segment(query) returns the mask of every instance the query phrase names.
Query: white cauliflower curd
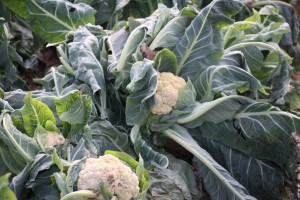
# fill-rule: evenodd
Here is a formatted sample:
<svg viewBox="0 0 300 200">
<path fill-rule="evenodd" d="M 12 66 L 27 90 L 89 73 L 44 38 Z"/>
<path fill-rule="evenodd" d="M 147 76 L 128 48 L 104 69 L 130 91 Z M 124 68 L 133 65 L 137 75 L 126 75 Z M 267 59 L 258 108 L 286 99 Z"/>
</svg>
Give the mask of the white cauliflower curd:
<svg viewBox="0 0 300 200">
<path fill-rule="evenodd" d="M 78 183 L 77 184 L 78 190 L 91 190 L 97 194 L 100 194 L 99 188 L 99 184 L 101 181 L 105 183 L 108 190 L 115 196 L 120 200 L 129 200 L 138 197 L 139 193 L 139 182 L 138 178 L 134 172 L 127 165 L 117 158 L 113 156 L 108 154 L 108 155 L 101 156 L 98 158 L 87 158 L 83 164 L 79 173 Z"/>
<path fill-rule="evenodd" d="M 151 112 L 154 114 L 160 115 L 167 114 L 171 112 L 175 106 L 178 98 L 179 92 L 186 84 L 185 80 L 183 78 L 176 76 L 173 74 L 169 72 L 161 72 L 163 73 L 158 72 L 157 74 L 158 82 L 157 90 L 155 96 L 156 104 L 151 108 Z"/>
<path fill-rule="evenodd" d="M 61 134 L 54 132 L 51 132 L 47 133 L 45 140 L 45 147 L 48 148 L 52 148 L 60 144 L 63 144 L 65 142 L 65 138 Z"/>
</svg>

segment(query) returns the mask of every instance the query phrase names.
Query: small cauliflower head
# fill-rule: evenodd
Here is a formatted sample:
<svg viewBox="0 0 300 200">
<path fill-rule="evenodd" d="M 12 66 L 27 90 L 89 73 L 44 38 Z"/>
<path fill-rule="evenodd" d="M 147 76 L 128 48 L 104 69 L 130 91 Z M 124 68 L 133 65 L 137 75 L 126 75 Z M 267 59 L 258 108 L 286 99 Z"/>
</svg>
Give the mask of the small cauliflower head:
<svg viewBox="0 0 300 200">
<path fill-rule="evenodd" d="M 155 104 L 151 109 L 152 114 L 160 115 L 167 114 L 171 112 L 175 106 L 178 99 L 179 92 L 186 84 L 185 80 L 183 78 L 176 76 L 170 72 L 157 72 L 158 84 L 155 96 L 156 103 Z"/>
<path fill-rule="evenodd" d="M 99 183 L 102 182 L 106 183 L 106 186 L 109 191 L 120 200 L 129 200 L 138 197 L 139 193 L 139 181 L 136 175 L 127 165 L 117 158 L 113 156 L 108 154 L 108 155 L 101 156 L 98 158 L 87 158 L 83 164 L 80 171 L 77 186 L 78 190 L 93 190 L 96 194 L 100 194 L 99 187 Z"/>
<path fill-rule="evenodd" d="M 53 148 L 58 145 L 64 143 L 65 139 L 62 135 L 56 132 L 48 132 L 45 138 L 45 147 L 48 148 Z"/>
</svg>

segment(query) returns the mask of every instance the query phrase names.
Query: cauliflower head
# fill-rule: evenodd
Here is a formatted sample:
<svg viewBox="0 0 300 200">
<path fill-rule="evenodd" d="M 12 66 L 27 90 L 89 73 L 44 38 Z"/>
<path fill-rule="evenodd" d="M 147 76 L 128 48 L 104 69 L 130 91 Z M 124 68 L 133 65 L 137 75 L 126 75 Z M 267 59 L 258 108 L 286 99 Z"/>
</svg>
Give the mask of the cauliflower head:
<svg viewBox="0 0 300 200">
<path fill-rule="evenodd" d="M 63 144 L 65 140 L 65 138 L 61 134 L 54 132 L 50 132 L 48 133 L 47 134 L 45 140 L 45 147 L 48 148 L 52 148 L 56 146 L 56 145 Z"/>
<path fill-rule="evenodd" d="M 108 154 L 108 155 L 101 156 L 98 158 L 87 158 L 83 164 L 79 173 L 78 183 L 77 184 L 78 190 L 93 190 L 96 194 L 100 194 L 99 187 L 99 183 L 102 181 L 106 183 L 106 186 L 110 192 L 120 200 L 129 200 L 138 197 L 139 193 L 139 181 L 136 175 L 127 165 L 117 158 L 113 156 Z"/>
<path fill-rule="evenodd" d="M 160 115 L 167 114 L 171 112 L 175 106 L 178 98 L 179 92 L 186 84 L 185 80 L 183 78 L 176 76 L 170 72 L 157 72 L 158 84 L 155 96 L 156 103 L 155 104 L 151 109 L 152 114 Z"/>
</svg>

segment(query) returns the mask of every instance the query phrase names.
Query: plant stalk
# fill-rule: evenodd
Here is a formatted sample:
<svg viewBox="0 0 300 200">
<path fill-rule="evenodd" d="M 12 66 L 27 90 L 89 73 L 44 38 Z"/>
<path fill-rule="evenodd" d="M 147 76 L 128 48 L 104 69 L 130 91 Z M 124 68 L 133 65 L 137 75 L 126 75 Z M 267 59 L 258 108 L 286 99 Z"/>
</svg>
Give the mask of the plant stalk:
<svg viewBox="0 0 300 200">
<path fill-rule="evenodd" d="M 70 200 L 76 198 L 95 198 L 98 196 L 95 193 L 89 190 L 79 190 L 81 191 L 76 191 L 68 194 L 62 197 L 61 200 Z"/>
</svg>

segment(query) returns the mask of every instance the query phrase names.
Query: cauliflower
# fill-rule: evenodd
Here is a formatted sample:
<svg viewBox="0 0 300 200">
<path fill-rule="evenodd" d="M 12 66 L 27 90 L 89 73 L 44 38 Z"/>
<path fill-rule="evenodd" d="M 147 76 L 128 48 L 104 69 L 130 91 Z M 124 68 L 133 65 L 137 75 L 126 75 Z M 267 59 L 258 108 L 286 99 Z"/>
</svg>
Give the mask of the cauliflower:
<svg viewBox="0 0 300 200">
<path fill-rule="evenodd" d="M 108 155 L 101 156 L 98 158 L 87 158 L 81 168 L 81 170 L 79 173 L 78 183 L 77 184 L 78 190 L 93 190 L 96 194 L 100 194 L 99 187 L 99 183 L 102 181 L 106 183 L 106 186 L 109 191 L 120 200 L 129 200 L 138 197 L 139 193 L 139 181 L 136 175 L 127 165 L 117 158 L 113 156 L 108 154 Z"/>
<path fill-rule="evenodd" d="M 156 103 L 151 109 L 151 113 L 159 115 L 167 114 L 171 112 L 175 106 L 177 101 L 180 89 L 182 89 L 186 84 L 185 80 L 183 78 L 176 76 L 173 74 L 169 72 L 161 72 L 163 73 L 158 72 L 157 75 L 158 81 L 158 85 L 157 90 L 155 95 Z"/>
<path fill-rule="evenodd" d="M 65 138 L 61 134 L 54 132 L 51 132 L 47 133 L 47 134 L 45 138 L 45 142 L 44 146 L 47 148 L 52 148 L 56 146 L 56 145 L 63 144 L 65 140 Z"/>
</svg>

